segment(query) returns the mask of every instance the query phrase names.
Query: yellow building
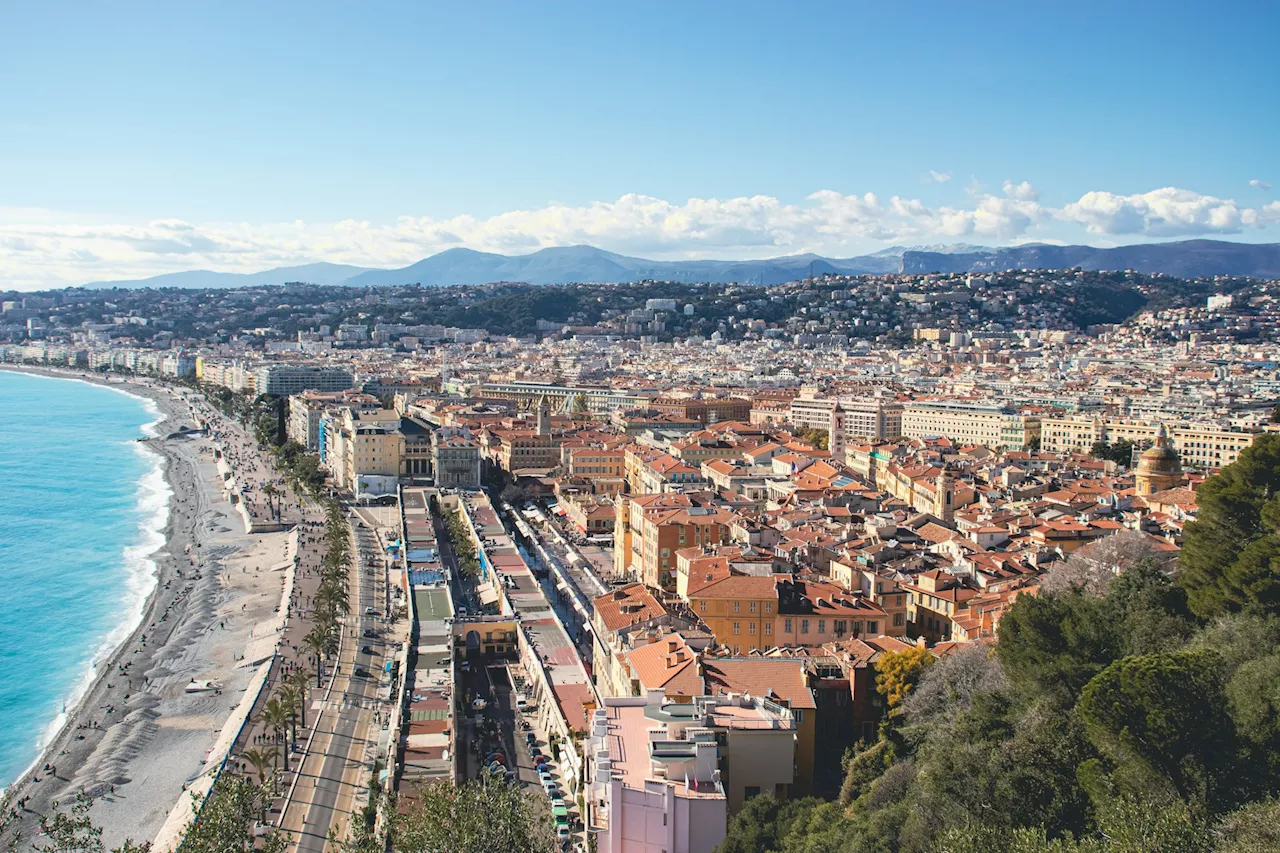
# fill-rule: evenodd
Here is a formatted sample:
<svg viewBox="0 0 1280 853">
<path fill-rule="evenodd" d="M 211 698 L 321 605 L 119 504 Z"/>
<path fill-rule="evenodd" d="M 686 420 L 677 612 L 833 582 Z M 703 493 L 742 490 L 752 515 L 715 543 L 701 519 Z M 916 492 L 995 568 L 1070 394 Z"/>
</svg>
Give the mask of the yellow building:
<svg viewBox="0 0 1280 853">
<path fill-rule="evenodd" d="M 1124 440 L 1139 445 L 1154 443 L 1158 429 L 1165 429 L 1169 445 L 1182 463 L 1198 468 L 1220 468 L 1235 462 L 1241 452 L 1257 438 L 1255 433 L 1229 430 L 1211 425 L 1183 423 L 1156 424 L 1117 419 L 1097 419 L 1085 417 L 1044 418 L 1041 427 L 1041 449 L 1047 452 L 1062 453 L 1077 451 L 1087 452 L 1098 442 L 1113 444 Z"/>
<path fill-rule="evenodd" d="M 708 626 L 718 643 L 738 654 L 772 647 L 777 644 L 774 639 L 778 600 L 775 578 L 771 575 L 763 576 L 729 575 L 698 586 L 696 578 L 691 579 L 688 600 L 692 611 Z"/>
</svg>

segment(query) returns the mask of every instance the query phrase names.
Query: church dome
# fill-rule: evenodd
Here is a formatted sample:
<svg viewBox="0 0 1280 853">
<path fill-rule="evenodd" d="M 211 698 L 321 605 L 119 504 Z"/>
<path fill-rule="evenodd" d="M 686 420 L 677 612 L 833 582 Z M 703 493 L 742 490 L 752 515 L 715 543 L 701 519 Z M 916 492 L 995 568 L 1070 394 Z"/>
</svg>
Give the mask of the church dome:
<svg viewBox="0 0 1280 853">
<path fill-rule="evenodd" d="M 1154 445 L 1140 453 L 1136 474 L 1140 475 L 1160 477 L 1180 477 L 1182 472 L 1178 455 L 1170 443 L 1164 426 L 1160 425 L 1156 433 Z"/>
</svg>

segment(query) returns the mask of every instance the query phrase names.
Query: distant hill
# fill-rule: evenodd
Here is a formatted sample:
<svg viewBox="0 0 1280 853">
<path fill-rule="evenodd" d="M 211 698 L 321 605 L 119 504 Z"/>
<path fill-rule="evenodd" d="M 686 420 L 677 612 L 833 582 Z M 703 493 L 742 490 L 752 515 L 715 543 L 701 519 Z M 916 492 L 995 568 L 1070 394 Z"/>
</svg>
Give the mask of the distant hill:
<svg viewBox="0 0 1280 853">
<path fill-rule="evenodd" d="M 247 287 L 282 284 L 286 282 L 304 282 L 320 285 L 339 285 L 353 276 L 366 271 L 365 267 L 320 262 L 297 266 L 276 268 L 257 273 L 244 274 L 196 270 L 165 274 L 138 280 L 103 281 L 86 284 L 87 288 L 108 288 L 112 287 L 131 288 L 187 288 L 191 289 Z"/>
<path fill-rule="evenodd" d="M 630 282 L 653 279 L 687 282 L 735 282 L 770 285 L 822 273 L 863 274 L 871 273 L 984 272 L 1028 268 L 1132 269 L 1149 273 L 1159 272 L 1186 277 L 1221 274 L 1280 278 L 1280 244 L 1250 244 L 1203 240 L 1188 241 L 1107 248 L 1037 244 L 998 248 L 960 244 L 949 246 L 893 247 L 868 255 L 837 259 L 808 254 L 747 261 L 696 260 L 684 261 L 658 261 L 626 256 L 587 246 L 546 248 L 526 255 L 504 255 L 461 248 L 449 249 L 400 269 L 373 269 L 324 263 L 272 269 L 254 275 L 197 271 L 167 274 L 143 280 L 92 283 L 89 287 L 157 287 L 218 288 L 280 284 L 291 281 L 361 287 L 419 283 L 427 287 L 508 281 L 547 284 L 578 282 Z"/>
<path fill-rule="evenodd" d="M 1206 240 L 1191 240 L 1177 242 L 1104 248 L 1035 244 L 1006 248 L 978 250 L 960 253 L 944 253 L 907 250 L 902 257 L 902 272 L 982 272 L 1030 268 L 1062 268 L 1079 267 L 1092 270 L 1116 270 L 1131 269 L 1147 273 L 1162 273 L 1183 277 L 1219 275 L 1235 275 L 1267 278 L 1280 276 L 1280 244 L 1248 244 Z"/>
</svg>

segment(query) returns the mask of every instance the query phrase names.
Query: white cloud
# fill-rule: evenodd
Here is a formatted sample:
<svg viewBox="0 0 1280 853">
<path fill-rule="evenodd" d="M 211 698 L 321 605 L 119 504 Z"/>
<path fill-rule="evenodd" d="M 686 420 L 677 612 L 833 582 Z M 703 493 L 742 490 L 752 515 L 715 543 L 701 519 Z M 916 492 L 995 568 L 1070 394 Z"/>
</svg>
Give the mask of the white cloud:
<svg viewBox="0 0 1280 853">
<path fill-rule="evenodd" d="M 1022 201 L 1036 201 L 1039 197 L 1039 192 L 1028 182 L 1025 180 L 1015 185 L 1011 180 L 1005 180 L 1003 184 L 1003 190 L 1006 196 Z"/>
<path fill-rule="evenodd" d="M 136 223 L 113 223 L 106 218 L 27 209 L 0 208 L 0 289 L 47 287 L 98 280 L 136 278 L 197 267 L 243 273 L 322 260 L 366 266 L 399 267 L 441 250 L 460 246 L 503 253 L 523 253 L 550 246 L 585 244 L 656 259 L 699 258 L 755 258 L 810 251 L 840 257 L 872 250 L 889 243 L 942 241 L 959 238 L 995 243 L 1061 239 L 1074 223 L 1097 236 L 1167 237 L 1233 233 L 1280 223 L 1280 201 L 1252 209 L 1233 201 L 1170 187 L 1132 196 L 1094 191 L 1059 209 L 1044 205 L 1031 183 L 1006 181 L 998 195 L 974 185 L 964 205 L 932 207 L 915 198 L 818 190 L 796 204 L 761 195 L 723 199 L 695 198 L 679 203 L 638 194 L 582 205 L 552 204 L 536 209 L 510 211 L 486 218 L 463 215 L 445 219 L 405 216 L 389 222 L 345 220 L 337 222 L 197 223 L 168 219 Z"/>
<path fill-rule="evenodd" d="M 1208 234 L 1235 234 L 1247 227 L 1256 227 L 1265 224 L 1265 218 L 1258 210 L 1239 206 L 1236 201 L 1171 187 L 1167 187 L 1140 194 L 1120 195 L 1103 191 L 1090 192 L 1061 209 L 1061 218 L 1078 223 L 1094 234 L 1138 234 L 1151 237 L 1172 237 Z"/>
<path fill-rule="evenodd" d="M 942 172 L 930 169 L 927 174 L 930 180 L 936 183 L 945 183 L 951 180 L 952 176 L 951 172 Z"/>
<path fill-rule="evenodd" d="M 1272 185 L 1264 180 L 1254 178 L 1249 181 L 1249 186 L 1265 191 L 1268 191 L 1272 189 Z"/>
</svg>

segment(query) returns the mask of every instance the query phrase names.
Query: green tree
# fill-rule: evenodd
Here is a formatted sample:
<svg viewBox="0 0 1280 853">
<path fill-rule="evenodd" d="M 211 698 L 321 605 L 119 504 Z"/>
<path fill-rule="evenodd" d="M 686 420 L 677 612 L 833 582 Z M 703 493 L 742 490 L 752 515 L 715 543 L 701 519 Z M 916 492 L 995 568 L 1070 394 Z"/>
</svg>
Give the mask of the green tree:
<svg viewBox="0 0 1280 853">
<path fill-rule="evenodd" d="M 1268 799 L 1252 803 L 1225 816 L 1213 830 L 1215 853 L 1274 853 L 1280 849 L 1280 799 L 1273 796 Z"/>
<path fill-rule="evenodd" d="M 892 651 L 882 654 L 875 663 L 876 675 L 876 689 L 885 699 L 891 715 L 901 714 L 900 707 L 911 690 L 934 660 L 932 655 L 926 648 L 915 646 L 901 651 Z"/>
<path fill-rule="evenodd" d="M 558 849 L 549 811 L 516 785 L 506 783 L 501 777 L 486 775 L 483 779 L 466 782 L 457 787 L 445 784 L 432 785 L 424 789 L 415 803 L 396 824 L 394 847 L 400 853 L 494 853 L 552 853 Z"/>
<path fill-rule="evenodd" d="M 1117 657 L 1121 641 L 1115 626 L 1109 622 L 1106 602 L 1074 590 L 1054 594 L 1020 595 L 1001 618 L 998 629 L 997 655 L 1006 675 L 1027 695 L 1052 694 L 1073 698 L 1086 683 Z"/>
<path fill-rule="evenodd" d="M 1241 453 L 1237 461 L 1210 478 L 1197 489 L 1198 516 L 1186 528 L 1180 563 L 1179 583 L 1187 590 L 1190 608 L 1203 618 L 1252 608 L 1264 612 L 1280 612 L 1280 434 L 1264 434 Z"/>
<path fill-rule="evenodd" d="M 1179 800 L 1215 808 L 1233 753 L 1233 727 L 1227 715 L 1221 675 L 1221 660 L 1211 652 L 1179 652 L 1126 657 L 1110 665 L 1085 686 L 1077 708 L 1092 742 L 1116 769 L 1110 778 L 1124 791 L 1147 798 L 1165 796 L 1163 780 L 1171 784 Z"/>
<path fill-rule="evenodd" d="M 274 696 L 267 701 L 260 715 L 261 722 L 269 727 L 282 741 L 281 746 L 281 754 L 283 761 L 283 769 L 286 774 L 289 770 L 289 752 L 287 738 L 284 736 L 290 721 L 291 711 L 278 697 Z"/>
<path fill-rule="evenodd" d="M 269 770 L 274 770 L 278 752 L 277 748 L 273 747 L 253 748 L 246 750 L 242 753 L 241 758 L 252 766 L 257 774 L 260 783 L 265 783 Z"/>
<path fill-rule="evenodd" d="M 812 798 L 780 801 L 771 795 L 765 794 L 750 798 L 738 813 L 729 822 L 725 838 L 717 849 L 717 853 L 765 853 L 769 851 L 781 851 L 787 837 L 822 801 Z"/>
</svg>

